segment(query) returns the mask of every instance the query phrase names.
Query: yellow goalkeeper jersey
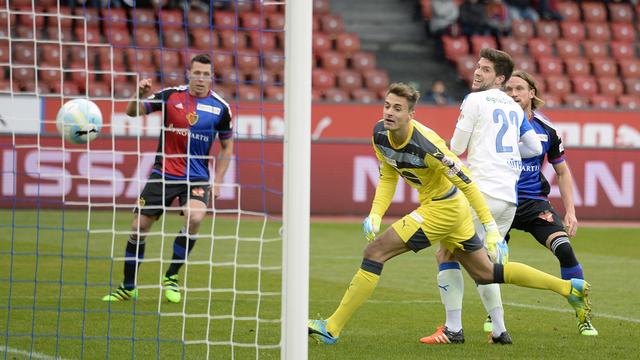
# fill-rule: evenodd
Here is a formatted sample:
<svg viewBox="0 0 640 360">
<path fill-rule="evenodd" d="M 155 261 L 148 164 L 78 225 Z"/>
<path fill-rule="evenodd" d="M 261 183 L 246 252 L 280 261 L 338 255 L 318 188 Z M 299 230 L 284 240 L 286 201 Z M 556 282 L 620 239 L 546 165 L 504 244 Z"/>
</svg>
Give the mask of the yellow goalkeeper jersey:
<svg viewBox="0 0 640 360">
<path fill-rule="evenodd" d="M 388 131 L 384 129 L 384 121 L 380 120 L 375 125 L 372 138 L 373 147 L 379 162 L 380 176 L 372 206 L 371 213 L 377 214 L 382 217 L 386 212 L 394 195 L 399 174 L 412 187 L 418 191 L 421 205 L 426 205 L 434 200 L 442 199 L 452 194 L 455 190 L 454 186 L 463 192 L 482 223 L 487 223 L 493 219 L 482 195 L 471 178 L 468 170 L 462 163 L 457 156 L 448 149 L 444 140 L 437 135 L 434 131 L 414 120 L 410 122 L 411 128 L 407 140 L 401 144 L 395 144 Z"/>
</svg>

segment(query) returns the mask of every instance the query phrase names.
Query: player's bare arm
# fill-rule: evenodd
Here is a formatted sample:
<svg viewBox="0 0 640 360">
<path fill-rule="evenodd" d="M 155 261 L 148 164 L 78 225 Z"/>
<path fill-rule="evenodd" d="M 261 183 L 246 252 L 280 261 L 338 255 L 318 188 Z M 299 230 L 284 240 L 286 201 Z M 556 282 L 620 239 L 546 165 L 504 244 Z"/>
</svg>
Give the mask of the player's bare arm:
<svg viewBox="0 0 640 360">
<path fill-rule="evenodd" d="M 555 171 L 556 171 L 561 197 L 565 210 L 564 222 L 567 234 L 571 237 L 575 236 L 578 228 L 578 222 L 575 213 L 575 208 L 573 198 L 573 179 L 569 168 L 566 161 L 553 165 Z"/>
<path fill-rule="evenodd" d="M 138 93 L 131 99 L 127 105 L 126 112 L 127 115 L 133 117 L 141 115 L 146 115 L 147 113 L 146 109 L 143 103 L 138 100 L 145 98 L 149 96 L 151 92 L 152 80 L 148 78 L 140 80 L 138 87 Z"/>
</svg>

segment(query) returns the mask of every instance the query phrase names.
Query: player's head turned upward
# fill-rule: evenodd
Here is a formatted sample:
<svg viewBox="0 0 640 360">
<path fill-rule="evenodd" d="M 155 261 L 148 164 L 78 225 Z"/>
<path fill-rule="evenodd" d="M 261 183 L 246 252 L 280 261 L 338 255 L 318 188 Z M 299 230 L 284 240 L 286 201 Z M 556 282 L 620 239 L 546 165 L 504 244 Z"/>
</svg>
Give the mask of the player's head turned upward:
<svg viewBox="0 0 640 360">
<path fill-rule="evenodd" d="M 524 71 L 515 71 L 505 86 L 505 92 L 511 97 L 527 112 L 535 111 L 544 105 L 544 101 L 539 96 L 539 91 L 535 79 L 528 73 Z"/>
<path fill-rule="evenodd" d="M 415 106 L 420 96 L 419 91 L 407 84 L 399 82 L 390 85 L 385 96 L 383 116 L 385 129 L 392 131 L 406 127 L 415 114 Z"/>
<path fill-rule="evenodd" d="M 480 57 L 473 75 L 473 81 L 471 87 L 473 91 L 482 91 L 492 89 L 502 88 L 511 76 L 514 68 L 514 61 L 508 53 L 492 48 L 483 48 L 480 53 Z"/>
<path fill-rule="evenodd" d="M 189 88 L 189 92 L 194 96 L 201 97 L 208 95 L 213 75 L 213 64 L 208 54 L 200 54 L 193 57 L 190 62 L 188 70 Z"/>
</svg>

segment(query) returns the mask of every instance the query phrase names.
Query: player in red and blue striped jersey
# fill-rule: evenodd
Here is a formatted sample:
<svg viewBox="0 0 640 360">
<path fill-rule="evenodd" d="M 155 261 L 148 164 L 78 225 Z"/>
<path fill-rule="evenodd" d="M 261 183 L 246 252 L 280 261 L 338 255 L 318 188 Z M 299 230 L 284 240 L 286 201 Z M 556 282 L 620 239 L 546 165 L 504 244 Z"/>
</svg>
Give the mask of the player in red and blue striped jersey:
<svg viewBox="0 0 640 360">
<path fill-rule="evenodd" d="M 219 195 L 218 185 L 222 182 L 231 158 L 233 149 L 232 116 L 229 104 L 211 89 L 213 70 L 209 55 L 195 55 L 190 62 L 188 72 L 189 81 L 187 85 L 167 88 L 149 96 L 152 84 L 151 79 L 140 80 L 137 96 L 129 102 L 126 112 L 130 116 L 143 115 L 158 111 L 163 111 L 163 124 L 153 169 L 138 201 L 130 235 L 125 252 L 124 281 L 115 291 L 104 297 L 103 301 L 122 301 L 137 297 L 136 276 L 139 265 L 144 256 L 146 235 L 155 221 L 159 218 L 174 199 L 178 198 L 186 222 L 174 242 L 172 262 L 163 280 L 167 301 L 178 303 L 181 299 L 178 283 L 178 272 L 195 244 L 200 225 L 205 216 L 210 196 L 210 175 L 208 165 L 212 146 L 217 136 L 221 146 L 215 162 L 214 187 L 214 197 Z M 147 101 L 137 101 L 145 97 Z"/>
</svg>

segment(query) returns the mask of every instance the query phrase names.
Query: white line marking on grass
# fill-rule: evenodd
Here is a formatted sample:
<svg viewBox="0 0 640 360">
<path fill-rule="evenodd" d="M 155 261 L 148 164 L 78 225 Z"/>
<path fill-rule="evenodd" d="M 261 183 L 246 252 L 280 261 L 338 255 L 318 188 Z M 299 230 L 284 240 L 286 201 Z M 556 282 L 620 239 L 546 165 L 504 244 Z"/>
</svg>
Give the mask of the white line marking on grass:
<svg viewBox="0 0 640 360">
<path fill-rule="evenodd" d="M 36 352 L 30 352 L 23 350 L 17 349 L 10 347 L 0 346 L 0 353 L 14 354 L 29 357 L 30 359 L 53 360 L 66 360 L 63 358 L 57 357 L 53 357 L 48 355 Z"/>
</svg>

